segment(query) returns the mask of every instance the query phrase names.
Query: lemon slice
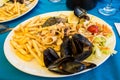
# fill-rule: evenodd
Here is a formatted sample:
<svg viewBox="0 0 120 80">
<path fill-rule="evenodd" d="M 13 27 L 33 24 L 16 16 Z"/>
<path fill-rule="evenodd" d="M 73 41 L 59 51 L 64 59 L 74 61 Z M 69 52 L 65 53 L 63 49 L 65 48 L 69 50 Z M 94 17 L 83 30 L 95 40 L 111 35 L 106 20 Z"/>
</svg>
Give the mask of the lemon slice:
<svg viewBox="0 0 120 80">
<path fill-rule="evenodd" d="M 79 18 L 74 15 L 74 12 L 71 12 L 68 18 L 68 22 L 70 23 L 77 24 L 79 22 Z"/>
</svg>

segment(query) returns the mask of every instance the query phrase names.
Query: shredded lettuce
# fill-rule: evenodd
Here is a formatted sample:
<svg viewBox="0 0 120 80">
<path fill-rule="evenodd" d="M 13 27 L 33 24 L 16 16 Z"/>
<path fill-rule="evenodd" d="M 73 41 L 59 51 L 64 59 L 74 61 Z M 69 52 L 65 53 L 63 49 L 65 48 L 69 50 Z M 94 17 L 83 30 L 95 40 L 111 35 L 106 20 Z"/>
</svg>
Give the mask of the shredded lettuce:
<svg viewBox="0 0 120 80">
<path fill-rule="evenodd" d="M 99 46 L 104 46 L 106 42 L 106 38 L 102 36 L 96 36 L 94 39 L 93 43 L 95 44 L 99 44 Z"/>
<path fill-rule="evenodd" d="M 107 55 L 115 54 L 116 52 L 116 51 L 110 48 L 108 44 L 110 44 L 105 37 L 101 35 L 102 36 L 96 36 L 93 41 L 92 55 L 93 55 L 97 58 L 101 58 L 102 56 L 102 54 Z"/>
<path fill-rule="evenodd" d="M 98 58 L 102 56 L 102 55 L 101 51 L 97 45 L 94 45 L 93 49 L 94 51 L 95 56 Z"/>
</svg>

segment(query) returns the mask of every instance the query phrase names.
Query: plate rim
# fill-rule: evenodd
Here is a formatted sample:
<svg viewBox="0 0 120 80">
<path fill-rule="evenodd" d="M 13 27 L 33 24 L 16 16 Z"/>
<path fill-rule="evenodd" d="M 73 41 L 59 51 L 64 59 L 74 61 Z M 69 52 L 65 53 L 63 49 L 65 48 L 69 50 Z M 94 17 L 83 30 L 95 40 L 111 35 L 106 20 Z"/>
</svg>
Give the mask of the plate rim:
<svg viewBox="0 0 120 80">
<path fill-rule="evenodd" d="M 25 15 L 31 11 L 33 9 L 34 9 L 37 4 L 38 4 L 39 0 L 35 0 L 35 1 L 34 5 L 30 8 L 24 13 L 14 18 L 2 21 L 0 21 L 0 23 L 4 23 L 7 22 L 12 21 L 21 17 Z"/>
<path fill-rule="evenodd" d="M 18 68 L 15 64 L 10 61 L 5 50 L 6 48 L 7 40 L 10 40 L 11 37 L 9 36 L 13 35 L 13 31 L 17 28 L 18 28 L 20 24 L 23 24 L 31 19 L 32 19 L 37 16 L 40 16 L 50 14 L 51 14 L 55 13 L 53 14 L 58 13 L 69 12 L 73 12 L 71 11 L 53 11 L 55 12 L 50 12 L 37 15 L 30 18 L 22 22 L 15 27 L 8 35 L 5 40 L 4 45 L 4 52 L 5 56 L 10 64 L 11 64 L 17 69 L 25 73 L 36 76 L 43 77 L 54 78 L 67 77 L 76 75 L 86 72 L 93 70 L 94 68 L 91 69 L 88 69 L 84 71 L 72 74 L 68 75 L 52 76 L 48 75 L 50 76 L 46 75 L 48 76 L 45 75 L 43 75 L 45 76 L 36 74 L 29 72 L 27 72 L 23 70 Z M 115 49 L 116 42 L 116 38 L 113 28 L 112 30 L 112 26 L 107 23 L 107 22 L 100 18 L 94 15 L 90 14 L 89 15 L 95 16 L 95 17 L 100 19 L 101 20 L 110 27 L 113 33 L 114 39 L 115 39 L 114 42 L 115 40 L 114 44 L 113 49 Z M 110 56 L 111 55 L 107 55 L 107 57 L 102 61 L 104 62 L 102 62 L 98 65 L 97 66 L 97 67 L 95 67 L 96 69 L 99 65 L 100 65 L 104 63 Z"/>
</svg>

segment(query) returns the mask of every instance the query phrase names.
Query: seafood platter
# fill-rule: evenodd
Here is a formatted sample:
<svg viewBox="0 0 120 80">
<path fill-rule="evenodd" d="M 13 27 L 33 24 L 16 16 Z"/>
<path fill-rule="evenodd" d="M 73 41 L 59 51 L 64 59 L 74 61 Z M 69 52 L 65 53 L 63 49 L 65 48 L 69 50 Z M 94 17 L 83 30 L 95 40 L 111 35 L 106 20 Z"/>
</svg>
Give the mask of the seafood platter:
<svg viewBox="0 0 120 80">
<path fill-rule="evenodd" d="M 78 7 L 73 11 L 64 11 L 52 12 L 38 15 L 27 20 L 21 23 L 12 30 L 7 37 L 4 44 L 4 49 L 5 55 L 8 60 L 13 66 L 22 71 L 26 73 L 38 76 L 47 77 L 64 77 L 76 75 L 89 71 L 93 70 L 103 63 L 104 62 L 113 54 L 115 54 L 115 50 L 114 50 L 116 42 L 115 34 L 114 33 L 111 26 L 108 24 L 103 20 L 93 15 L 89 14 L 84 10 Z"/>
</svg>

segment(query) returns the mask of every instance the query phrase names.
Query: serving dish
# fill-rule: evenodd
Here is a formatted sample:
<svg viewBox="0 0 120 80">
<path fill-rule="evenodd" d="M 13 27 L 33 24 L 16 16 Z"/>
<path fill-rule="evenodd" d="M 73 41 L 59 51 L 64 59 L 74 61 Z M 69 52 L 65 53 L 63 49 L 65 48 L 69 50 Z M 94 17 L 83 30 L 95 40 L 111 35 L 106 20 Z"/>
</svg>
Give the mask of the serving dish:
<svg viewBox="0 0 120 80">
<path fill-rule="evenodd" d="M 35 59 L 31 60 L 33 61 L 27 62 L 21 59 L 16 55 L 12 49 L 10 44 L 10 40 L 11 40 L 15 30 L 19 28 L 19 25 L 22 25 L 35 18 L 37 16 L 33 17 L 23 22 L 17 26 L 10 32 L 5 41 L 4 46 L 4 52 L 7 59 L 13 66 L 19 70 L 24 72 L 30 74 L 38 76 L 47 77 L 64 77 L 71 76 L 79 74 L 92 70 L 93 69 L 88 69 L 77 73 L 66 75 L 57 74 L 49 71 L 48 70 L 46 67 L 43 67 L 38 64 Z M 115 36 L 114 31 L 113 31 L 111 26 L 103 20 L 93 15 L 89 14 L 88 15 L 88 16 L 92 17 L 93 21 L 99 22 L 99 23 L 107 25 L 112 32 L 113 35 L 112 35 L 110 39 L 111 43 L 107 45 L 110 47 L 110 48 L 114 50 L 116 42 L 116 40 Z M 87 59 L 89 60 L 86 59 L 86 61 L 92 62 L 96 64 L 97 66 L 97 67 L 106 61 L 110 56 L 110 54 L 107 55 L 103 54 L 102 53 L 102 57 L 91 60 Z M 60 11 L 58 12 L 52 12 L 38 15 L 36 15 L 41 17 L 50 16 L 56 16 L 54 15 L 58 16 L 62 14 L 67 15 L 69 15 L 74 12 L 70 11 Z"/>
</svg>

